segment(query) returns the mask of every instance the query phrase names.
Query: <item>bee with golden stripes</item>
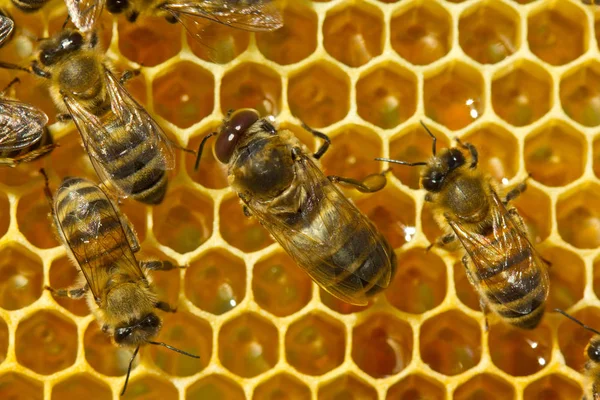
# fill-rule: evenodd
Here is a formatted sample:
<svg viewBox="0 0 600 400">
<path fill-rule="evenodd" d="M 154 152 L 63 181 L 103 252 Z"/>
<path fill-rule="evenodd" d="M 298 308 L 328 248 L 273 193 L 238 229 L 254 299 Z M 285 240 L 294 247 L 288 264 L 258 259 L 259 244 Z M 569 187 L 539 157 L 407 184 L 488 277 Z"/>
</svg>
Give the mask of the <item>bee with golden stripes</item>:
<svg viewBox="0 0 600 400">
<path fill-rule="evenodd" d="M 342 193 L 333 183 L 342 182 L 364 192 L 374 192 L 383 188 L 386 182 L 384 174 L 373 174 L 361 181 L 335 176 L 325 176 L 319 166 L 319 158 L 327 151 L 330 141 L 326 135 L 304 126 L 311 133 L 325 141 L 316 153 L 310 154 L 290 130 L 277 130 L 267 118 L 260 118 L 258 113 L 251 109 L 242 109 L 230 114 L 222 124 L 214 148 L 215 156 L 219 161 L 228 165 L 228 178 L 231 186 L 243 202 L 246 215 L 254 215 L 296 262 L 322 288 L 347 303 L 365 305 L 369 298 L 388 287 L 396 271 L 396 255 L 387 241 L 376 228 Z M 196 162 L 197 169 L 206 140 L 217 133 L 211 133 L 202 140 Z"/>
<path fill-rule="evenodd" d="M 538 325 L 543 315 L 549 288 L 549 278 L 546 264 L 528 240 L 525 224 L 515 208 L 507 207 L 509 201 L 515 198 L 526 189 L 525 181 L 518 185 L 501 200 L 492 181 L 477 169 L 478 153 L 473 145 L 458 141 L 459 145 L 470 153 L 468 160 L 459 148 L 444 149 L 440 155 L 436 155 L 436 138 L 423 123 L 424 128 L 433 140 L 433 156 L 429 161 L 411 163 L 403 161 L 380 158 L 377 160 L 409 166 L 425 166 L 421 174 L 421 185 L 427 192 L 425 200 L 432 203 L 437 221 L 442 228 L 450 227 L 451 231 L 437 240 L 436 245 L 445 246 L 458 239 L 467 253 L 463 258 L 468 278 L 479 294 L 483 313 L 491 310 L 507 322 L 524 329 L 533 329 Z"/>
<path fill-rule="evenodd" d="M 175 312 L 175 308 L 158 299 L 146 271 L 159 270 L 164 271 L 179 268 L 168 261 L 153 261 L 139 262 L 134 255 L 140 248 L 133 228 L 127 219 L 101 188 L 86 179 L 78 178 L 65 178 L 53 198 L 45 172 L 41 170 L 46 180 L 45 192 L 51 207 L 53 219 L 61 241 L 66 248 L 69 256 L 82 273 L 84 278 L 78 288 L 62 289 L 45 288 L 55 295 L 76 299 L 86 296 L 90 308 L 104 332 L 108 334 L 116 345 L 134 348 L 122 393 L 124 395 L 131 370 L 132 364 L 141 346 L 146 344 L 159 345 L 194 358 L 198 357 L 160 342 L 156 342 L 152 340 L 160 331 L 163 321 L 155 314 L 155 308 L 167 312 Z"/>
</svg>

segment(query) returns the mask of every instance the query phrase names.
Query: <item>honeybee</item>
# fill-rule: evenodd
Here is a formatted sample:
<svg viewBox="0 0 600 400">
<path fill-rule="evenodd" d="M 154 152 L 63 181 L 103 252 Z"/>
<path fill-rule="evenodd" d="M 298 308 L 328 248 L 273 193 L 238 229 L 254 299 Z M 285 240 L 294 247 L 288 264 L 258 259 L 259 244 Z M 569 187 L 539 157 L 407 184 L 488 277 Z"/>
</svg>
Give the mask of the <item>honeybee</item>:
<svg viewBox="0 0 600 400">
<path fill-rule="evenodd" d="M 125 393 L 133 362 L 141 346 L 146 344 L 159 345 L 194 358 L 200 357 L 175 348 L 164 343 L 151 340 L 160 332 L 162 321 L 153 310 L 157 309 L 167 312 L 176 312 L 167 302 L 159 301 L 146 271 L 167 271 L 178 267 L 167 261 L 154 261 L 138 262 L 134 254 L 140 247 L 134 230 L 127 219 L 101 188 L 86 179 L 78 178 L 65 178 L 53 198 L 45 172 L 42 170 L 45 180 L 45 194 L 50 204 L 53 219 L 61 241 L 66 248 L 69 256 L 82 273 L 83 277 L 80 288 L 64 289 L 44 288 L 55 295 L 75 299 L 87 296 L 88 305 L 104 332 L 110 336 L 115 345 L 134 348 L 121 395 Z"/>
<path fill-rule="evenodd" d="M 327 136 L 304 125 L 307 130 L 325 142 L 312 156 L 308 151 L 289 130 L 277 130 L 267 118 L 261 118 L 254 109 L 242 109 L 229 114 L 221 126 L 214 148 L 216 159 L 228 165 L 228 178 L 231 186 L 241 199 L 245 214 L 255 216 L 296 262 L 322 288 L 342 300 L 352 304 L 365 305 L 370 297 L 386 288 L 390 283 L 396 271 L 396 256 L 387 241 L 375 227 L 341 192 L 333 183 L 340 182 L 347 184 L 363 192 L 374 192 L 383 188 L 386 182 L 384 174 L 373 174 L 361 181 L 335 176 L 325 176 L 319 166 L 319 159 L 328 149 L 330 142 Z M 218 133 L 211 133 L 202 140 L 196 162 L 197 169 L 204 146 L 208 138 Z"/>
<path fill-rule="evenodd" d="M 0 9 L 0 47 L 12 37 L 14 30 L 14 22 L 10 16 L 6 11 Z"/>
<path fill-rule="evenodd" d="M 525 181 L 518 185 L 501 200 L 493 182 L 477 169 L 478 155 L 476 148 L 471 144 L 458 141 L 459 145 L 471 154 L 468 160 L 459 148 L 444 149 L 440 155 L 436 155 L 436 138 L 423 123 L 424 128 L 433 140 L 432 157 L 429 161 L 412 163 L 382 158 L 376 160 L 411 166 L 426 166 L 421 173 L 421 185 L 427 192 L 425 200 L 433 204 L 437 222 L 443 227 L 450 226 L 450 232 L 437 240 L 434 245 L 443 246 L 453 243 L 458 238 L 467 253 L 462 260 L 466 268 L 468 278 L 479 294 L 482 310 L 486 314 L 489 308 L 507 322 L 524 329 L 534 329 L 542 319 L 549 288 L 549 278 L 546 265 L 528 239 L 525 224 L 515 208 L 507 207 L 509 201 L 515 198 L 526 189 Z"/>
</svg>

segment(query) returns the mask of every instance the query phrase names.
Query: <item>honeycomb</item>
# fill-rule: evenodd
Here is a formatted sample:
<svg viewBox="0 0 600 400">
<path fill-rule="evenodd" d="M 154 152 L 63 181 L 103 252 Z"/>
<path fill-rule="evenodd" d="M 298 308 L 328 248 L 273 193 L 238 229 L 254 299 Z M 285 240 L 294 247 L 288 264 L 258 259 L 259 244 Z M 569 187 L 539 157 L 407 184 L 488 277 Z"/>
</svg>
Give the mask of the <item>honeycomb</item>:
<svg viewBox="0 0 600 400">
<path fill-rule="evenodd" d="M 385 169 L 375 156 L 420 161 L 430 155 L 431 142 L 418 123 L 423 119 L 445 147 L 458 137 L 479 147 L 481 168 L 507 186 L 532 173 L 528 190 L 515 201 L 542 256 L 552 262 L 549 308 L 561 307 L 591 326 L 600 327 L 600 139 L 600 9 L 572 0 L 435 1 L 431 0 L 282 1 L 285 27 L 274 33 L 251 34 L 213 25 L 207 31 L 205 44 L 190 39 L 183 28 L 156 18 L 145 18 L 134 24 L 104 14 L 102 37 L 108 56 L 119 70 L 143 66 L 141 75 L 128 83 L 128 88 L 179 145 L 196 148 L 203 136 L 216 128 L 229 108 L 251 107 L 276 116 L 281 126 L 292 130 L 313 150 L 319 143 L 300 128 L 300 119 L 331 136 L 333 145 L 322 161 L 326 173 L 356 178 Z M 520 331 L 491 318 L 488 332 L 473 288 L 469 285 L 458 253 L 425 249 L 440 233 L 418 187 L 418 168 L 395 167 L 385 190 L 369 195 L 346 192 L 386 235 L 397 253 L 399 270 L 390 288 L 365 307 L 347 305 L 318 289 L 254 219 L 245 219 L 236 196 L 227 188 L 226 169 L 206 151 L 199 174 L 193 171 L 193 157 L 180 153 L 165 202 L 154 209 L 125 200 L 122 208 L 137 229 L 145 258 L 166 258 L 188 269 L 153 274 L 161 298 L 178 306 L 178 313 L 164 316 L 164 327 L 158 339 L 201 356 L 199 361 L 153 346 L 142 349 L 125 398 L 132 399 L 526 399 L 582 399 L 584 350 L 591 334 L 557 314 L 549 312 L 536 330 Z M 50 128 L 60 146 L 47 158 L 0 173 L 0 399 L 118 399 L 131 352 L 114 347 L 99 329 L 84 301 L 53 298 L 42 286 L 68 287 L 78 276 L 52 231 L 39 168 L 46 167 L 54 189 L 65 175 L 96 178 L 73 125 L 54 123 L 56 112 L 41 81 L 23 73 L 15 95 L 44 109 L 53 124 Z M 66 14 L 59 0 L 34 15 L 11 11 L 20 29 L 16 39 L 0 51 L 0 60 L 26 63 L 37 38 L 60 29 Z M 0 69 L 0 87 L 16 74 Z M 218 59 L 210 59 L 210 48 L 218 49 Z"/>
</svg>

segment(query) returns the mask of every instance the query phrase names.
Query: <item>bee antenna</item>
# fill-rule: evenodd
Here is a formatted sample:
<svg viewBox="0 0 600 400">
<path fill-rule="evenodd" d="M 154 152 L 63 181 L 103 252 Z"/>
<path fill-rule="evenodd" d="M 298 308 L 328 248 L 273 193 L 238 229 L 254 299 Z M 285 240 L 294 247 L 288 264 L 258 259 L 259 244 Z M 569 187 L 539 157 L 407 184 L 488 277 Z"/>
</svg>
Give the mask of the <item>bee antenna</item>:
<svg viewBox="0 0 600 400">
<path fill-rule="evenodd" d="M 409 162 L 400 160 L 396 160 L 387 158 L 375 158 L 375 160 L 380 161 L 392 163 L 409 166 L 423 166 L 427 165 L 427 162 Z"/>
<path fill-rule="evenodd" d="M 217 132 L 212 132 L 204 137 L 199 146 L 195 164 L 194 166 L 194 170 L 197 171 L 198 169 L 201 157 L 206 141 L 211 137 L 217 135 Z"/>
<path fill-rule="evenodd" d="M 138 345 L 133 353 L 133 354 L 130 360 L 124 385 L 122 390 L 121 392 L 121 396 L 123 396 L 126 390 L 128 383 L 128 382 L 130 375 L 133 362 L 138 353 L 140 346 Z"/>
<path fill-rule="evenodd" d="M 420 122 L 420 123 L 432 139 L 433 143 L 432 144 L 432 153 L 435 157 L 436 153 L 436 145 L 437 139 L 435 136 L 425 124 L 421 119 Z"/>
<path fill-rule="evenodd" d="M 187 356 L 198 359 L 201 357 L 184 351 L 180 349 L 178 349 L 163 342 L 145 341 L 150 344 L 157 345 L 165 347 L 170 350 L 174 351 Z"/>
<path fill-rule="evenodd" d="M 590 331 L 598 335 L 600 335 L 599 331 L 587 325 L 586 325 L 582 322 L 574 317 L 568 314 L 564 311 L 558 308 L 555 308 L 554 311 L 555 311 L 570 319 L 571 320 L 581 326 L 585 329 Z"/>
</svg>

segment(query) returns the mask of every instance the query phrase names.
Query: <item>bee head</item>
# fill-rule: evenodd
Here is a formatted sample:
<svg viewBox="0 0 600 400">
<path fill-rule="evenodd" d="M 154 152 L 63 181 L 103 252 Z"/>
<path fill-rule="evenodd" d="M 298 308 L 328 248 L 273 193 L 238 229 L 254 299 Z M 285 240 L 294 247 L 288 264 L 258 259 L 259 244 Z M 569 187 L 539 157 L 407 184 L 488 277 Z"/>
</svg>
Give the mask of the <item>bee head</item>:
<svg viewBox="0 0 600 400">
<path fill-rule="evenodd" d="M 133 323 L 125 326 L 117 327 L 114 331 L 114 340 L 117 345 L 122 346 L 134 346 L 147 341 L 156 336 L 160 329 L 162 324 L 160 319 L 155 313 L 149 313 L 141 319 L 136 321 Z"/>
<path fill-rule="evenodd" d="M 449 148 L 439 156 L 435 158 L 433 162 L 429 163 L 422 176 L 421 181 L 424 189 L 431 192 L 438 192 L 441 190 L 448 175 L 455 170 L 465 164 L 465 158 L 461 151 L 455 148 Z"/>
<path fill-rule="evenodd" d="M 223 163 L 228 163 L 240 140 L 246 133 L 249 128 L 260 119 L 260 117 L 257 111 L 252 109 L 240 109 L 232 114 L 229 118 L 225 120 L 217 137 L 214 149 L 216 158 Z"/>
<path fill-rule="evenodd" d="M 591 361 L 595 363 L 600 363 L 600 337 L 596 336 L 595 335 L 590 341 L 587 347 L 587 348 L 586 352 L 589 359 Z"/>
<path fill-rule="evenodd" d="M 129 7 L 129 1 L 127 0 L 107 0 L 106 3 L 106 7 L 108 11 L 109 12 L 113 14 L 119 14 L 121 13 Z"/>
<path fill-rule="evenodd" d="M 85 40 L 82 34 L 76 30 L 67 29 L 63 31 L 55 37 L 43 42 L 40 46 L 39 61 L 46 66 L 52 65 L 74 52 L 78 51 L 84 45 Z"/>
</svg>

